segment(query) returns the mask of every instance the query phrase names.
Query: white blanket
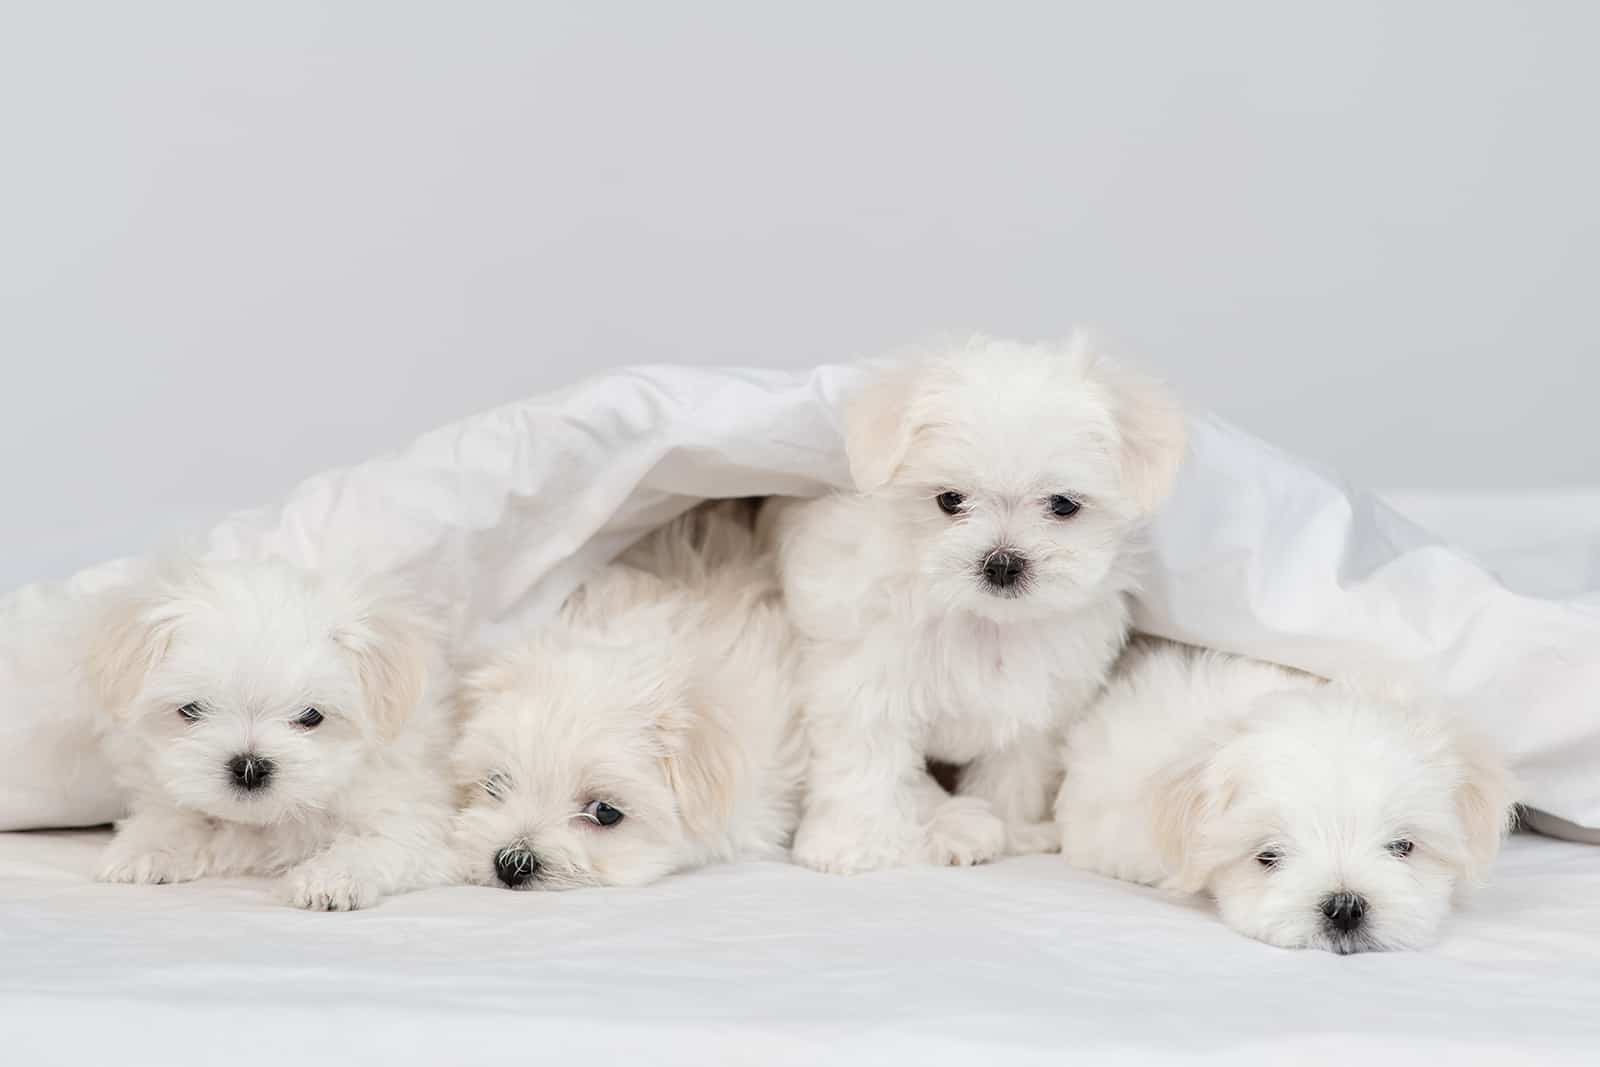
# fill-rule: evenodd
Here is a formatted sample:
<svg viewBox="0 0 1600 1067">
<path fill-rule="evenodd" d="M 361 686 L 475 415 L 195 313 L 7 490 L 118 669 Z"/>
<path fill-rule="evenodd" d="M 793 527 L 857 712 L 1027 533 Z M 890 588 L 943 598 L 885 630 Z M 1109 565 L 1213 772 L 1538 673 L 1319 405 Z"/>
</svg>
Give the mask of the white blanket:
<svg viewBox="0 0 1600 1067">
<path fill-rule="evenodd" d="M 237 515 L 216 526 L 206 548 L 219 555 L 276 554 L 310 565 L 370 567 L 404 572 L 449 615 L 457 639 L 471 644 L 548 613 L 589 573 L 638 535 L 702 497 L 818 493 L 848 485 L 836 413 L 854 371 L 830 366 L 808 374 L 657 367 L 615 374 L 469 418 L 427 434 L 403 452 L 309 479 L 278 507 Z M 1209 417 L 1192 419 L 1192 453 L 1173 500 L 1154 529 L 1150 576 L 1136 616 L 1144 629 L 1192 642 L 1252 654 L 1326 675 L 1380 675 L 1453 700 L 1509 754 L 1523 782 L 1522 799 L 1577 824 L 1600 828 L 1600 588 L 1594 568 L 1513 570 L 1525 580 L 1514 590 L 1464 553 L 1445 546 L 1377 501 Z M 0 829 L 96 824 L 117 816 L 121 807 L 98 755 L 87 742 L 91 705 L 73 668 L 86 597 L 122 572 L 112 563 L 58 585 L 26 587 L 0 601 L 0 742 L 8 756 L 0 791 Z"/>
</svg>

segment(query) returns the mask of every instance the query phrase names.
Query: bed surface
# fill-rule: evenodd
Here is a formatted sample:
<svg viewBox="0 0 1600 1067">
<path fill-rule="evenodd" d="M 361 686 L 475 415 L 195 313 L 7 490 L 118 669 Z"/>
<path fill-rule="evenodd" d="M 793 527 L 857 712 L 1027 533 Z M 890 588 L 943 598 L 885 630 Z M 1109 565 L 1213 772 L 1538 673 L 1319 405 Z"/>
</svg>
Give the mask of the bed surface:
<svg viewBox="0 0 1600 1067">
<path fill-rule="evenodd" d="M 1342 957 L 1277 950 L 1233 935 L 1204 904 L 1071 871 L 1055 857 L 1030 857 L 973 869 L 913 869 L 842 879 L 781 864 L 736 865 L 670 878 L 649 889 L 528 894 L 473 888 L 441 889 L 395 898 L 366 913 L 309 915 L 273 903 L 268 882 L 242 879 L 163 887 L 104 886 L 90 881 L 106 831 L 0 833 L 0 1063 L 23 1065 L 108 1060 L 119 1064 L 514 1063 L 1162 1063 L 1445 1063 L 1600 1062 L 1600 848 L 1521 834 L 1511 839 L 1489 885 L 1472 896 L 1431 951 Z M 1593 564 L 1600 496 L 1537 500 L 1538 522 L 1508 524 L 1527 504 L 1484 507 L 1481 497 L 1395 497 L 1402 510 L 1467 547 L 1519 563 L 1518 576 L 1537 584 L 1553 564 L 1567 577 Z"/>
<path fill-rule="evenodd" d="M 242 879 L 163 887 L 104 886 L 89 881 L 105 831 L 0 834 L 1 1019 L 8 1063 L 441 1063 L 477 1061 L 633 1063 L 1101 1063 L 1226 1059 L 1228 1063 L 1333 1062 L 1427 1054 L 1439 1063 L 1594 1062 L 1600 1036 L 1600 849 L 1525 835 L 1511 840 L 1492 885 L 1477 893 L 1430 952 L 1343 957 L 1270 948 L 1231 934 L 1200 904 L 1071 871 L 1053 857 L 1031 857 L 973 869 L 914 869 L 842 879 L 776 863 L 713 868 L 638 890 L 521 894 L 483 888 L 447 888 L 396 898 L 367 913 L 310 915 L 272 904 L 268 882 Z"/>
</svg>

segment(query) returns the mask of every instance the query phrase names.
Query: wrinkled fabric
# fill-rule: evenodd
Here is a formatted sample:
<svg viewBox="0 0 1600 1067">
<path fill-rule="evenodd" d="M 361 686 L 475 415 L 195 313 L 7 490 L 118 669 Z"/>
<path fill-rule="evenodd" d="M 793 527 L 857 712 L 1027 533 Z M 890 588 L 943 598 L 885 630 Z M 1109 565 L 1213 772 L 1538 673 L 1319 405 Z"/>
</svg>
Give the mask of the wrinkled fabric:
<svg viewBox="0 0 1600 1067">
<path fill-rule="evenodd" d="M 1480 562 L 1399 516 L 1380 501 L 1209 416 L 1192 418 L 1191 454 L 1172 500 L 1152 530 L 1149 574 L 1135 612 L 1140 628 L 1186 641 L 1266 658 L 1321 674 L 1373 679 L 1452 702 L 1510 755 L 1526 802 L 1579 826 L 1600 827 L 1600 548 L 1600 524 L 1568 568 Z M 233 515 L 212 530 L 202 550 L 217 556 L 274 555 L 306 565 L 397 572 L 436 607 L 459 646 L 473 648 L 547 616 L 582 579 L 644 532 L 704 497 L 820 493 L 849 486 L 839 431 L 840 398 L 858 371 L 826 366 L 807 373 L 650 367 L 605 376 L 453 423 L 425 435 L 403 451 L 310 478 L 278 506 Z M 25 587 L 0 600 L 0 740 L 7 768 L 0 784 L 0 829 L 93 825 L 117 817 L 122 806 L 89 733 L 95 703 L 75 668 L 96 592 L 124 578 L 131 564 L 120 561 L 85 571 L 63 583 Z"/>
</svg>

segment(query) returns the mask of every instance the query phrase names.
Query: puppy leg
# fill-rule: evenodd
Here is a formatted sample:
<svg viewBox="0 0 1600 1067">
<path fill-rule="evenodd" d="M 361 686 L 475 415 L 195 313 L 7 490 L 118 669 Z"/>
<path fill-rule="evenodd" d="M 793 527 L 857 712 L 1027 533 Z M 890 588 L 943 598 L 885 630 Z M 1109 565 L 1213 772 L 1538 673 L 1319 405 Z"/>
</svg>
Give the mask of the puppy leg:
<svg viewBox="0 0 1600 1067">
<path fill-rule="evenodd" d="M 813 747 L 805 812 L 795 838 L 793 857 L 804 865 L 832 873 L 853 873 L 919 862 L 940 865 L 968 865 L 988 861 L 1004 852 L 1005 826 L 979 798 L 950 796 L 930 775 L 909 724 L 915 721 L 907 707 L 884 687 L 833 693 L 838 700 L 819 712 L 808 711 L 807 724 Z M 850 679 L 833 676 L 834 685 L 849 685 Z"/>
<path fill-rule="evenodd" d="M 923 821 L 931 790 L 943 793 L 927 774 L 922 754 L 917 750 L 901 716 L 893 714 L 892 698 L 873 689 L 851 694 L 836 704 L 808 710 L 807 727 L 812 749 L 804 813 L 794 839 L 793 856 L 797 862 L 817 870 L 832 873 L 856 873 L 919 861 L 925 836 Z"/>
<path fill-rule="evenodd" d="M 118 824 L 115 835 L 104 853 L 97 879 L 104 882 L 154 884 L 190 881 L 209 873 L 212 830 L 209 821 L 202 816 L 168 807 L 139 811 Z"/>
<path fill-rule="evenodd" d="M 979 757 L 964 769 L 958 785 L 959 795 L 985 799 L 1005 826 L 1005 852 L 1014 855 L 1059 851 L 1060 835 L 1051 819 L 1051 807 L 1062 778 L 1059 746 L 1054 736 L 1041 732 L 1032 732 L 1005 748 Z"/>
<path fill-rule="evenodd" d="M 453 866 L 445 841 L 448 815 L 442 810 L 429 812 L 395 811 L 358 832 L 342 833 L 325 848 L 285 873 L 282 884 L 282 894 L 289 904 L 310 910 L 343 911 L 369 907 L 386 895 L 451 882 Z"/>
<path fill-rule="evenodd" d="M 949 796 L 932 814 L 926 823 L 924 857 L 927 862 L 937 865 L 965 866 L 988 862 L 1004 854 L 1007 843 L 1007 827 L 979 797 Z"/>
</svg>

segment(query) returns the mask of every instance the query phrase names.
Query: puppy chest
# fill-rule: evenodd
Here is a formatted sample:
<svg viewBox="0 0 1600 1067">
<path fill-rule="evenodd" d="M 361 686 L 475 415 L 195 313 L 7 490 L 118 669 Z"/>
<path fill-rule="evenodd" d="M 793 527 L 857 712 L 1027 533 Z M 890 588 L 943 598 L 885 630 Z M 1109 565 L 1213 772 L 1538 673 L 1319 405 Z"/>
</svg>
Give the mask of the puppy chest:
<svg viewBox="0 0 1600 1067">
<path fill-rule="evenodd" d="M 1010 743 L 1023 733 L 1048 727 L 1055 719 L 1053 692 L 1057 682 L 1036 649 L 1008 647 L 1005 642 L 976 641 L 961 649 L 946 644 L 937 664 L 929 664 L 919 694 L 928 755 L 961 763 Z"/>
</svg>

